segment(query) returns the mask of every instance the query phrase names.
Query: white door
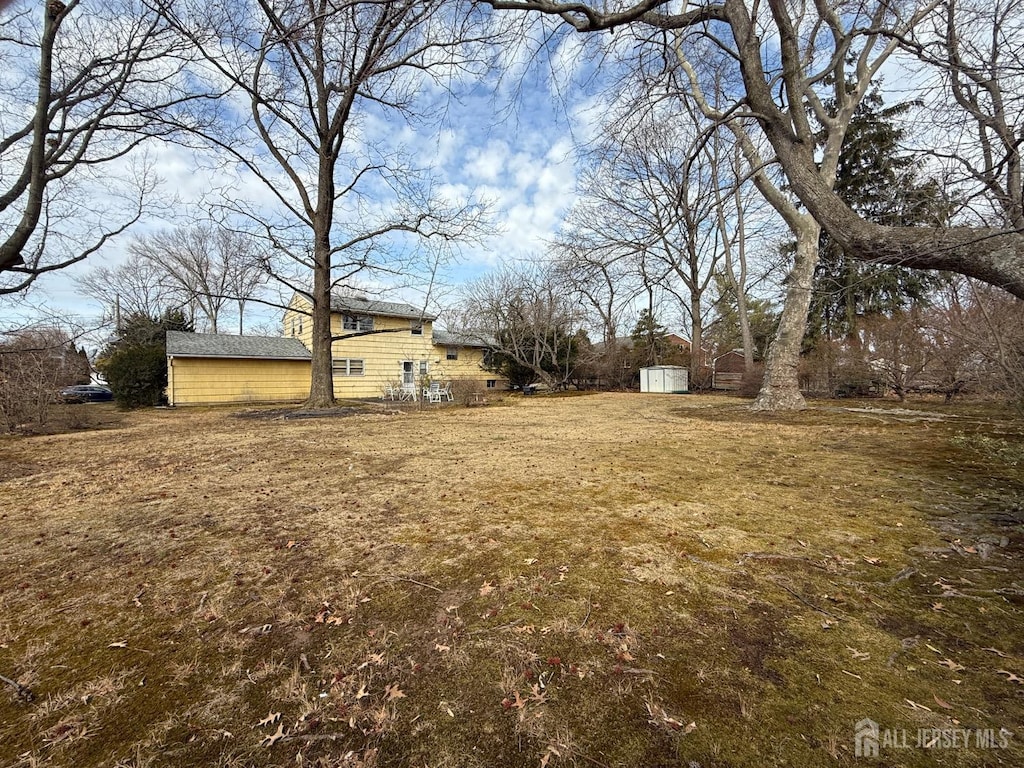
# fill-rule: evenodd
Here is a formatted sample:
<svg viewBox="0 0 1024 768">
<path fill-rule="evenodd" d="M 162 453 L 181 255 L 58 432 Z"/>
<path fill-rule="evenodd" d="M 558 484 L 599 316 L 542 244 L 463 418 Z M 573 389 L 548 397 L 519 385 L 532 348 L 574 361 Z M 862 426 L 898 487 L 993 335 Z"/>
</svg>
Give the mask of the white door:
<svg viewBox="0 0 1024 768">
<path fill-rule="evenodd" d="M 407 393 L 411 394 L 415 400 L 416 391 L 415 380 L 415 366 L 414 361 L 402 361 L 402 389 Z"/>
</svg>

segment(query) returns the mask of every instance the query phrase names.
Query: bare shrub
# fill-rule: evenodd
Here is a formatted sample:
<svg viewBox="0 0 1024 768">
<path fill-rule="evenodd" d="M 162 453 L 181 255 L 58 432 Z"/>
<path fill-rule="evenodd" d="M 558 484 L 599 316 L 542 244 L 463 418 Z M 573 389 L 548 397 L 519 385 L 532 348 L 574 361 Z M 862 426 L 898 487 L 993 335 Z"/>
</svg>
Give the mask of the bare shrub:
<svg viewBox="0 0 1024 768">
<path fill-rule="evenodd" d="M 467 406 L 481 404 L 484 400 L 486 390 L 484 382 L 479 380 L 468 378 L 461 378 L 452 380 L 452 393 L 456 403 Z"/>
<path fill-rule="evenodd" d="M 45 424 L 61 387 L 77 383 L 87 383 L 89 379 L 88 361 L 64 332 L 53 328 L 43 328 L 22 331 L 9 335 L 4 343 L 0 344 L 0 426 L 7 432 L 14 432 L 28 423 Z"/>
</svg>

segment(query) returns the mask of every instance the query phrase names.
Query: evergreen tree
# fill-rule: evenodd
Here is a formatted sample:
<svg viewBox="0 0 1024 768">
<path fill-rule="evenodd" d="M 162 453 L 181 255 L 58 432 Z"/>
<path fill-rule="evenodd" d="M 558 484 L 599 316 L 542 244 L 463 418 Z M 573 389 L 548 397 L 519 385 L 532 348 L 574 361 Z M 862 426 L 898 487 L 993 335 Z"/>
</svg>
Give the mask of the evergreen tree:
<svg viewBox="0 0 1024 768">
<path fill-rule="evenodd" d="M 899 151 L 907 130 L 896 123 L 915 105 L 911 102 L 886 107 L 877 88 L 864 98 L 852 120 L 840 155 L 835 192 L 863 218 L 890 226 L 941 225 L 948 216 L 948 203 L 943 199 L 939 184 L 933 179 L 920 179 L 914 168 L 914 157 Z M 939 273 L 866 263 L 849 258 L 838 244 L 823 232 L 821 239 L 820 256 L 814 279 L 814 291 L 809 316 L 808 339 L 854 339 L 861 318 L 884 315 L 927 304 L 927 296 L 943 282 Z"/>
<path fill-rule="evenodd" d="M 744 347 L 740 326 L 738 304 L 735 292 L 723 274 L 715 274 L 715 285 L 717 296 L 714 303 L 715 317 L 709 326 L 706 336 L 712 343 L 717 354 L 721 354 Z M 778 328 L 779 312 L 775 304 L 770 299 L 748 296 L 747 302 L 748 321 L 752 338 L 754 360 L 763 361 Z"/>
<path fill-rule="evenodd" d="M 103 372 L 114 395 L 115 402 L 122 408 L 132 408 L 158 405 L 164 400 L 167 383 L 166 344 L 166 334 L 169 330 L 192 331 L 194 327 L 181 310 L 165 311 L 158 319 L 140 313 L 127 316 L 116 330 L 116 337 L 106 347 L 96 366 Z"/>
<path fill-rule="evenodd" d="M 661 364 L 669 353 L 669 346 L 666 338 L 666 329 L 657 322 L 651 310 L 646 308 L 641 311 L 637 322 L 631 334 L 635 359 L 639 367 L 644 367 Z"/>
</svg>

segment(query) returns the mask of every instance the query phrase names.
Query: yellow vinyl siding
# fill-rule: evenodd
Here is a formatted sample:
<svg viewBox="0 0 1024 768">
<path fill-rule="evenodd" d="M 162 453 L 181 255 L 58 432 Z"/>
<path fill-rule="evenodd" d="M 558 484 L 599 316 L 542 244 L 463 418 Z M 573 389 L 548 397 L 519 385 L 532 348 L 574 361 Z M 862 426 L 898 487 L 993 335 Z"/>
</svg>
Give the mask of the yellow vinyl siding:
<svg viewBox="0 0 1024 768">
<path fill-rule="evenodd" d="M 238 403 L 296 402 L 304 400 L 309 395 L 310 381 L 310 364 L 308 360 L 278 360 L 174 357 L 169 360 L 168 401 L 173 406 L 186 405 Z"/>
<path fill-rule="evenodd" d="M 447 381 L 464 380 L 470 380 L 479 382 L 484 386 L 487 380 L 496 380 L 496 389 L 507 389 L 508 383 L 506 379 L 501 378 L 498 374 L 483 368 L 484 350 L 476 347 L 457 346 L 458 360 L 447 360 L 448 345 L 436 344 L 433 348 L 433 365 L 431 374 L 433 378 Z"/>
<path fill-rule="evenodd" d="M 334 375 L 334 396 L 341 398 L 371 398 L 381 396 L 385 383 L 402 381 L 402 361 L 412 361 L 415 365 L 418 386 L 420 377 L 420 363 L 426 361 L 428 368 L 428 376 L 432 375 L 434 352 L 431 342 L 432 324 L 429 320 L 422 323 L 422 334 L 415 335 L 411 333 L 412 323 L 409 319 L 373 315 L 374 331 L 393 331 L 388 333 L 374 333 L 335 341 L 332 346 L 332 359 L 354 359 L 363 361 L 363 374 L 352 376 Z M 295 295 L 283 319 L 283 335 L 299 339 L 309 350 L 312 346 L 311 318 L 303 310 L 308 311 L 310 304 L 306 298 Z M 331 312 L 331 334 L 337 337 L 354 331 L 344 331 L 341 312 Z"/>
<path fill-rule="evenodd" d="M 363 374 L 358 376 L 334 376 L 335 396 L 345 398 L 369 398 L 381 396 L 386 382 L 400 383 L 402 376 L 402 361 L 410 361 L 414 363 L 418 383 L 421 362 L 426 361 L 428 365 L 428 376 L 433 376 L 434 358 L 433 347 L 431 343 L 432 325 L 430 321 L 423 322 L 423 335 L 412 335 L 410 319 L 397 318 L 374 315 L 374 331 L 391 331 L 382 333 L 375 333 L 334 341 L 332 348 L 332 357 L 336 359 L 357 359 L 363 361 Z M 342 314 L 333 312 L 331 322 L 332 335 L 342 335 L 354 332 L 342 330 Z"/>
<path fill-rule="evenodd" d="M 284 315 L 283 322 L 283 336 L 298 339 L 308 349 L 312 349 L 312 319 L 308 312 L 311 305 L 308 300 L 296 294 L 292 299 Z"/>
</svg>

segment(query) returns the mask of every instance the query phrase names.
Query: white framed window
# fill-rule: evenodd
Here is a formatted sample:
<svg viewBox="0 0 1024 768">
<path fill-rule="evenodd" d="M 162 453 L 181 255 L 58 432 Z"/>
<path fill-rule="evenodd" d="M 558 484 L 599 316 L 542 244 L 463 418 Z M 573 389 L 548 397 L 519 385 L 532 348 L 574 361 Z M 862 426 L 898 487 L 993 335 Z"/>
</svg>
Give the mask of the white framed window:
<svg viewBox="0 0 1024 768">
<path fill-rule="evenodd" d="M 446 360 L 458 360 L 458 347 L 454 346 L 446 346 Z"/>
<path fill-rule="evenodd" d="M 364 360 L 360 359 L 334 358 L 332 361 L 333 372 L 335 376 L 360 376 L 364 375 Z"/>
<path fill-rule="evenodd" d="M 426 376 L 428 373 L 428 361 L 422 359 L 419 363 L 419 372 L 420 376 Z"/>
<path fill-rule="evenodd" d="M 496 388 L 496 380 L 491 379 L 486 381 L 486 386 L 489 390 L 490 389 Z"/>
<path fill-rule="evenodd" d="M 423 335 L 423 323 L 417 320 L 410 320 L 410 331 L 412 335 Z"/>
<path fill-rule="evenodd" d="M 345 314 L 343 317 L 343 329 L 351 331 L 370 331 L 374 330 L 374 318 L 371 316 L 361 315 L 361 316 Z"/>
</svg>

